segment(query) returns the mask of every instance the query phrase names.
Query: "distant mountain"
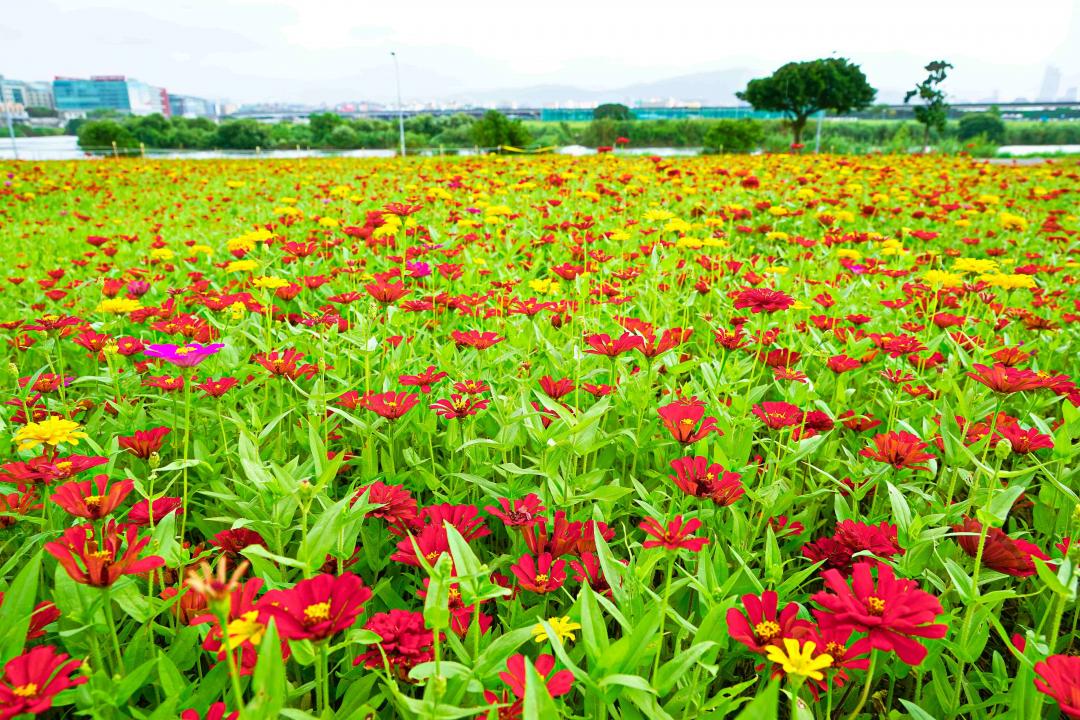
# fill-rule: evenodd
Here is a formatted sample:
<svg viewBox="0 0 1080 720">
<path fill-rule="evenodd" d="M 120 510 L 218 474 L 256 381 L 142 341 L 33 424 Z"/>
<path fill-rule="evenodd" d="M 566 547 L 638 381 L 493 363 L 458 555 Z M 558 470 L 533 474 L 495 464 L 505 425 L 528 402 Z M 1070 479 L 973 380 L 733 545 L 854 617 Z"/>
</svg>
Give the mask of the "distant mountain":
<svg viewBox="0 0 1080 720">
<path fill-rule="evenodd" d="M 610 89 L 587 89 L 569 85 L 547 84 L 523 87 L 459 92 L 439 98 L 442 102 L 464 104 L 516 106 L 548 106 L 566 104 L 584 104 L 608 102 L 619 102 L 631 105 L 637 102 L 657 101 L 696 102 L 711 105 L 729 105 L 737 102 L 734 93 L 744 88 L 747 81 L 756 74 L 746 67 L 726 70 L 688 74 L 651 82 L 643 82 Z"/>
</svg>

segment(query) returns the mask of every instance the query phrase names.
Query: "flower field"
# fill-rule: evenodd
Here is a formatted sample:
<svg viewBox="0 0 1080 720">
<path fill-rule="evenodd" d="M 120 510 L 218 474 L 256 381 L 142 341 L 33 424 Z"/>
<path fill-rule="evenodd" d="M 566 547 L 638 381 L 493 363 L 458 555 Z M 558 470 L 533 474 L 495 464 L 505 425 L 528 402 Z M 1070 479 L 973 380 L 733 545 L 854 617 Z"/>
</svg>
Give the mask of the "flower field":
<svg viewBox="0 0 1080 720">
<path fill-rule="evenodd" d="M 1080 164 L 1008 166 L 957 157 L 768 155 L 669 159 L 607 155 L 590 157 L 30 163 L 0 165 L 0 382 L 0 717 L 184 718 L 714 718 L 1080 718 L 1078 562 L 1080 453 Z"/>
</svg>

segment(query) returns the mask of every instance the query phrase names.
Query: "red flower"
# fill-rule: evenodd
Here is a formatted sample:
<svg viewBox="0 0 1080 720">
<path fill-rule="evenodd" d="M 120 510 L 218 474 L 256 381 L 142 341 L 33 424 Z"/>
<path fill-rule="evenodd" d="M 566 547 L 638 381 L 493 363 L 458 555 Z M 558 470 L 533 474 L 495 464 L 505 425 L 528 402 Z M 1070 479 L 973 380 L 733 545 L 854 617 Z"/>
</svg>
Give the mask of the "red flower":
<svg viewBox="0 0 1080 720">
<path fill-rule="evenodd" d="M 565 583 L 565 561 L 561 559 L 553 560 L 551 553 L 544 552 L 535 558 L 529 554 L 524 554 L 511 568 L 512 573 L 517 577 L 519 584 L 523 589 L 540 594 L 550 593 L 559 589 Z"/>
<path fill-rule="evenodd" d="M 1016 422 L 998 425 L 996 434 L 1001 438 L 1009 442 L 1013 452 L 1019 454 L 1027 454 L 1043 449 L 1051 449 L 1055 446 L 1052 437 L 1038 432 L 1035 428 L 1024 429 Z"/>
<path fill-rule="evenodd" d="M 1065 655 L 1051 655 L 1046 660 L 1035 664 L 1035 671 L 1038 677 L 1033 680 L 1038 690 L 1054 699 L 1065 716 L 1072 718 L 1080 718 L 1080 657 Z"/>
<path fill-rule="evenodd" d="M 872 440 L 874 447 L 868 447 L 861 450 L 860 455 L 892 466 L 897 470 L 907 468 L 914 470 L 929 471 L 928 466 L 918 464 L 928 460 L 934 459 L 934 455 L 922 451 L 929 445 L 914 435 L 904 431 L 898 432 L 894 431 L 877 435 Z"/>
<path fill-rule="evenodd" d="M 766 401 L 754 406 L 752 410 L 753 414 L 763 421 L 769 429 L 775 430 L 799 425 L 803 419 L 803 413 L 797 406 L 786 402 Z"/>
<path fill-rule="evenodd" d="M 480 410 L 486 409 L 491 400 L 482 399 L 456 394 L 452 394 L 450 399 L 441 399 L 430 405 L 430 409 L 435 410 L 438 415 L 448 419 L 459 419 L 477 414 Z"/>
<path fill-rule="evenodd" d="M 905 550 L 899 546 L 897 538 L 898 531 L 897 526 L 883 522 L 876 526 L 850 520 L 846 520 L 838 524 L 832 537 L 824 537 L 803 546 L 802 553 L 805 557 L 813 562 L 824 561 L 823 570 L 836 569 L 845 575 L 850 574 L 855 553 L 866 551 L 882 559 L 889 559 L 895 556 L 904 554 Z"/>
<path fill-rule="evenodd" d="M 137 457 L 145 460 L 161 449 L 164 439 L 172 430 L 167 427 L 159 427 L 148 430 L 137 430 L 133 436 L 121 436 L 117 438 L 120 448 L 126 450 Z"/>
<path fill-rule="evenodd" d="M 264 538 L 257 532 L 243 527 L 220 531 L 209 540 L 210 544 L 219 548 L 225 553 L 232 555 L 238 555 L 245 548 L 254 545 L 260 545 L 266 548 L 267 544 Z"/>
<path fill-rule="evenodd" d="M 741 599 L 746 612 L 741 612 L 736 608 L 731 608 L 727 611 L 726 618 L 729 635 L 735 640 L 741 643 L 753 652 L 764 655 L 768 645 L 780 646 L 783 638 L 801 639 L 811 632 L 813 624 L 797 618 L 800 607 L 797 603 L 788 603 L 782 609 L 778 609 L 778 594 L 771 590 L 762 592 L 761 597 L 751 594 L 744 595 Z"/>
<path fill-rule="evenodd" d="M 51 708 L 54 697 L 65 689 L 85 683 L 89 678 L 83 676 L 72 676 L 82 664 L 82 660 L 70 659 L 66 653 L 58 653 L 53 646 L 39 646 L 5 663 L 3 676 L 0 680 L 0 720 L 8 720 L 22 714 L 39 714 Z"/>
<path fill-rule="evenodd" d="M 568 521 L 565 511 L 559 510 L 554 513 L 552 529 L 549 535 L 546 521 L 523 526 L 522 531 L 527 546 L 533 554 L 538 555 L 547 552 L 556 557 L 575 553 L 583 541 L 585 528 L 583 523 L 576 521 Z M 592 540 L 592 531 L 590 527 L 588 540 Z M 610 540 L 613 534 L 609 537 L 606 533 L 605 538 Z"/>
<path fill-rule="evenodd" d="M 109 480 L 106 474 L 98 474 L 90 481 L 71 481 L 58 486 L 51 497 L 52 501 L 74 516 L 94 520 L 104 517 L 112 513 L 124 500 L 134 487 L 134 480 L 124 480 L 114 483 L 106 490 Z"/>
<path fill-rule="evenodd" d="M 302 377 L 310 379 L 319 372 L 318 368 L 312 364 L 302 362 L 306 355 L 293 349 L 288 349 L 282 352 L 275 351 L 266 353 L 256 353 L 251 357 L 251 361 L 265 368 L 269 373 L 271 377 L 286 377 L 292 380 L 296 380 Z"/>
<path fill-rule="evenodd" d="M 827 361 L 827 367 L 836 374 L 840 374 L 860 368 L 862 364 L 859 360 L 842 354 L 831 356 Z"/>
<path fill-rule="evenodd" d="M 394 485 L 390 485 L 377 481 L 359 487 L 354 495 L 353 503 L 362 499 L 369 504 L 377 504 L 381 506 L 368 512 L 366 516 L 379 518 L 391 524 L 406 525 L 413 524 L 419 517 L 418 506 L 416 501 L 405 487 Z"/>
<path fill-rule="evenodd" d="M 203 397 L 209 397 L 220 398 L 229 390 L 237 384 L 238 380 L 232 377 L 223 377 L 216 380 L 209 378 L 196 386 L 196 387 L 204 392 Z"/>
<path fill-rule="evenodd" d="M 493 332 L 482 332 L 474 330 L 466 331 L 456 331 L 451 332 L 451 336 L 459 348 L 466 346 L 482 350 L 489 348 L 506 339 Z"/>
<path fill-rule="evenodd" d="M 575 388 L 573 381 L 569 378 L 563 378 L 556 381 L 549 374 L 540 379 L 539 383 L 542 390 L 552 399 L 558 400 L 572 392 Z"/>
<path fill-rule="evenodd" d="M 986 386 L 995 392 L 1008 394 L 1044 388 L 1048 385 L 1044 376 L 1028 369 L 1017 369 L 1002 363 L 995 363 L 993 367 L 977 364 L 973 365 L 975 372 L 968 372 L 967 376 Z"/>
<path fill-rule="evenodd" d="M 681 458 L 672 462 L 671 466 L 676 474 L 669 477 L 682 492 L 695 497 L 711 499 L 717 506 L 729 506 L 745 493 L 740 474 L 726 471 L 721 464 L 710 464 L 707 458 L 701 456 Z"/>
<path fill-rule="evenodd" d="M 512 500 L 508 498 L 498 498 L 499 507 L 489 506 L 484 508 L 487 513 L 501 519 L 506 527 L 514 527 L 529 526 L 539 522 L 546 523 L 546 519 L 539 515 L 545 510 L 539 497 L 535 493 L 531 493 L 522 498 Z"/>
<path fill-rule="evenodd" d="M 352 573 L 345 573 L 339 576 L 324 574 L 300 581 L 292 589 L 268 591 L 259 602 L 260 620 L 264 622 L 271 617 L 276 621 L 281 638 L 320 641 L 352 626 L 364 609 L 363 605 L 372 595 L 371 590 L 365 587 L 360 577 Z"/>
<path fill-rule="evenodd" d="M 387 392 L 385 393 L 368 393 L 360 399 L 359 404 L 366 409 L 373 412 L 386 419 L 395 420 L 401 417 L 416 405 L 419 401 L 419 394 L 403 392 Z"/>
<path fill-rule="evenodd" d="M 200 715 L 198 711 L 193 709 L 187 709 L 181 712 L 180 716 L 180 720 L 236 720 L 239 715 L 238 711 L 234 711 L 226 715 L 226 706 L 224 702 L 219 701 L 212 703 L 205 715 Z"/>
<path fill-rule="evenodd" d="M 838 570 L 828 570 L 822 574 L 827 589 L 813 595 L 811 600 L 824 609 L 814 613 L 822 629 L 844 631 L 849 629 L 867 634 L 873 648 L 886 651 L 895 651 L 900 660 L 910 665 L 918 665 L 927 654 L 927 649 L 914 638 L 939 639 L 945 637 L 947 625 L 934 623 L 935 618 L 945 612 L 937 598 L 918 588 L 916 581 L 896 578 L 891 567 L 883 563 L 861 562 L 854 566 L 850 586 Z M 873 575 L 874 568 L 878 570 L 876 581 Z"/>
<path fill-rule="evenodd" d="M 393 283 L 379 281 L 375 283 L 365 285 L 365 289 L 371 297 L 380 303 L 387 304 L 395 302 L 408 294 L 411 291 L 405 286 L 403 282 Z"/>
<path fill-rule="evenodd" d="M 553 671 L 555 663 L 555 659 L 552 655 L 542 654 L 535 660 L 534 667 L 538 675 L 545 681 L 548 692 L 553 698 L 562 696 L 569 692 L 575 678 L 570 670 Z M 507 660 L 507 671 L 499 674 L 500 679 L 508 686 L 517 698 L 524 699 L 526 682 L 525 669 L 525 656 L 521 654 L 515 654 Z"/>
<path fill-rule="evenodd" d="M 102 530 L 100 543 L 96 536 L 93 525 L 87 524 L 67 528 L 58 540 L 46 543 L 44 547 L 59 563 L 75 581 L 97 587 L 109 587 L 122 575 L 133 575 L 142 573 L 164 565 L 164 560 L 158 556 L 138 557 L 139 552 L 150 542 L 150 538 L 137 539 L 138 527 L 134 525 L 119 525 L 111 519 Z"/>
<path fill-rule="evenodd" d="M 674 439 L 683 444 L 691 444 L 715 432 L 722 435 L 716 426 L 716 418 L 711 416 L 705 417 L 705 405 L 694 398 L 688 400 L 680 400 L 658 408 L 658 412 L 665 428 L 669 431 Z"/>
<path fill-rule="evenodd" d="M 435 366 L 428 366 L 424 372 L 416 375 L 403 375 L 399 377 L 399 383 L 404 386 L 418 386 L 423 394 L 429 394 L 431 391 L 431 386 L 438 382 L 447 376 L 447 372 L 436 372 Z"/>
<path fill-rule="evenodd" d="M 734 308 L 738 310 L 748 308 L 755 314 L 766 312 L 770 313 L 786 309 L 794 304 L 794 299 L 783 292 L 764 288 L 750 288 L 736 292 Z"/>
<path fill-rule="evenodd" d="M 602 355 L 613 358 L 620 354 L 636 349 L 641 349 L 644 345 L 644 340 L 640 335 L 624 332 L 620 337 L 614 340 L 608 334 L 593 334 L 585 337 L 585 342 L 589 345 L 589 349 L 585 350 L 586 354 Z"/>
<path fill-rule="evenodd" d="M 433 632 L 425 627 L 423 613 L 391 608 L 388 612 L 374 614 L 367 623 L 364 628 L 379 635 L 381 639 L 378 643 L 368 646 L 368 650 L 354 660 L 353 665 L 363 664 L 369 668 L 382 668 L 384 655 L 388 664 L 404 675 L 414 666 L 433 659 Z"/>
<path fill-rule="evenodd" d="M 667 550 L 687 549 L 693 552 L 699 552 L 710 541 L 706 538 L 696 537 L 691 535 L 703 525 L 699 519 L 690 519 L 684 523 L 682 515 L 677 515 L 668 523 L 666 528 L 653 518 L 647 518 L 639 524 L 639 528 L 652 538 L 643 542 L 643 548 L 662 547 Z"/>
<path fill-rule="evenodd" d="M 1011 538 L 999 528 L 989 527 L 987 532 L 982 553 L 982 564 L 991 569 L 1015 577 L 1029 577 L 1037 572 L 1032 558 L 1038 558 L 1045 561 L 1050 558 L 1034 544 L 1024 540 Z M 966 517 L 961 524 L 953 527 L 958 534 L 954 537 L 965 553 L 972 557 L 977 555 L 982 526 L 978 520 Z"/>
<path fill-rule="evenodd" d="M 127 517 L 129 523 L 141 527 L 160 522 L 162 518 L 174 512 L 183 515 L 182 498 L 165 496 L 151 501 L 142 500 L 135 504 L 130 510 Z"/>
</svg>

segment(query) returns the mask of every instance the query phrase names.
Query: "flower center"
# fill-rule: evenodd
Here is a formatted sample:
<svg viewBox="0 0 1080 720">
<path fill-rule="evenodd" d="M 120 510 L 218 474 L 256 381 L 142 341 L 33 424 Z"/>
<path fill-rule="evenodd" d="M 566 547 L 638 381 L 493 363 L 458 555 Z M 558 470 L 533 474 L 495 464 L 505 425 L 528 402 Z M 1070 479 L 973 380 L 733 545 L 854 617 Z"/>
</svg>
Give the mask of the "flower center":
<svg viewBox="0 0 1080 720">
<path fill-rule="evenodd" d="M 35 696 L 38 691 L 38 685 L 35 683 L 29 683 L 24 685 L 18 686 L 12 689 L 13 694 L 19 697 L 29 698 Z"/>
<path fill-rule="evenodd" d="M 884 613 L 885 607 L 885 601 L 877 596 L 869 596 L 867 599 L 867 604 L 871 613 L 871 614 L 880 616 Z"/>
<path fill-rule="evenodd" d="M 177 349 L 175 354 L 179 356 L 185 356 L 194 352 L 195 352 L 195 348 L 185 346 Z"/>
<path fill-rule="evenodd" d="M 847 649 L 845 646 L 833 641 L 826 643 L 825 653 L 832 656 L 834 660 L 839 661 L 843 659 L 846 653 Z"/>
<path fill-rule="evenodd" d="M 89 553 L 89 556 L 94 558 L 111 560 L 113 557 L 113 553 L 108 550 L 100 550 L 95 552 Z"/>
<path fill-rule="evenodd" d="M 770 641 L 779 635 L 781 631 L 780 625 L 772 621 L 763 621 L 754 626 L 754 631 L 760 642 L 766 642 Z"/>
<path fill-rule="evenodd" d="M 229 622 L 227 629 L 230 643 L 234 648 L 249 640 L 252 645 L 258 646 L 265 632 L 265 626 L 257 621 L 258 610 L 252 610 L 242 614 L 236 619 Z"/>
<path fill-rule="evenodd" d="M 305 619 L 311 622 L 325 621 L 329 619 L 330 607 L 330 602 L 322 602 L 307 606 L 304 610 Z"/>
<path fill-rule="evenodd" d="M 103 496 L 97 495 L 86 497 L 84 501 L 86 506 L 89 508 L 99 508 L 103 500 Z"/>
<path fill-rule="evenodd" d="M 544 585 L 548 582 L 549 578 L 548 574 L 542 573 L 535 576 L 534 580 L 537 585 Z"/>
</svg>

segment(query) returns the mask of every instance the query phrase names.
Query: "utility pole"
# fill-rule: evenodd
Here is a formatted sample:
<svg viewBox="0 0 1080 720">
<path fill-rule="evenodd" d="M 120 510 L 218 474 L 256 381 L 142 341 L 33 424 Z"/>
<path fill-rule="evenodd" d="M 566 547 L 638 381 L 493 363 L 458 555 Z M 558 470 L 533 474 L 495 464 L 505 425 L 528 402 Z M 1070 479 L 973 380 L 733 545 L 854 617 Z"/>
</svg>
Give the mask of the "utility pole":
<svg viewBox="0 0 1080 720">
<path fill-rule="evenodd" d="M 395 50 L 390 53 L 394 60 L 398 110 L 399 128 L 400 153 L 402 157 L 406 156 L 405 134 L 404 127 L 403 108 L 401 96 L 400 74 L 398 61 Z"/>
</svg>

